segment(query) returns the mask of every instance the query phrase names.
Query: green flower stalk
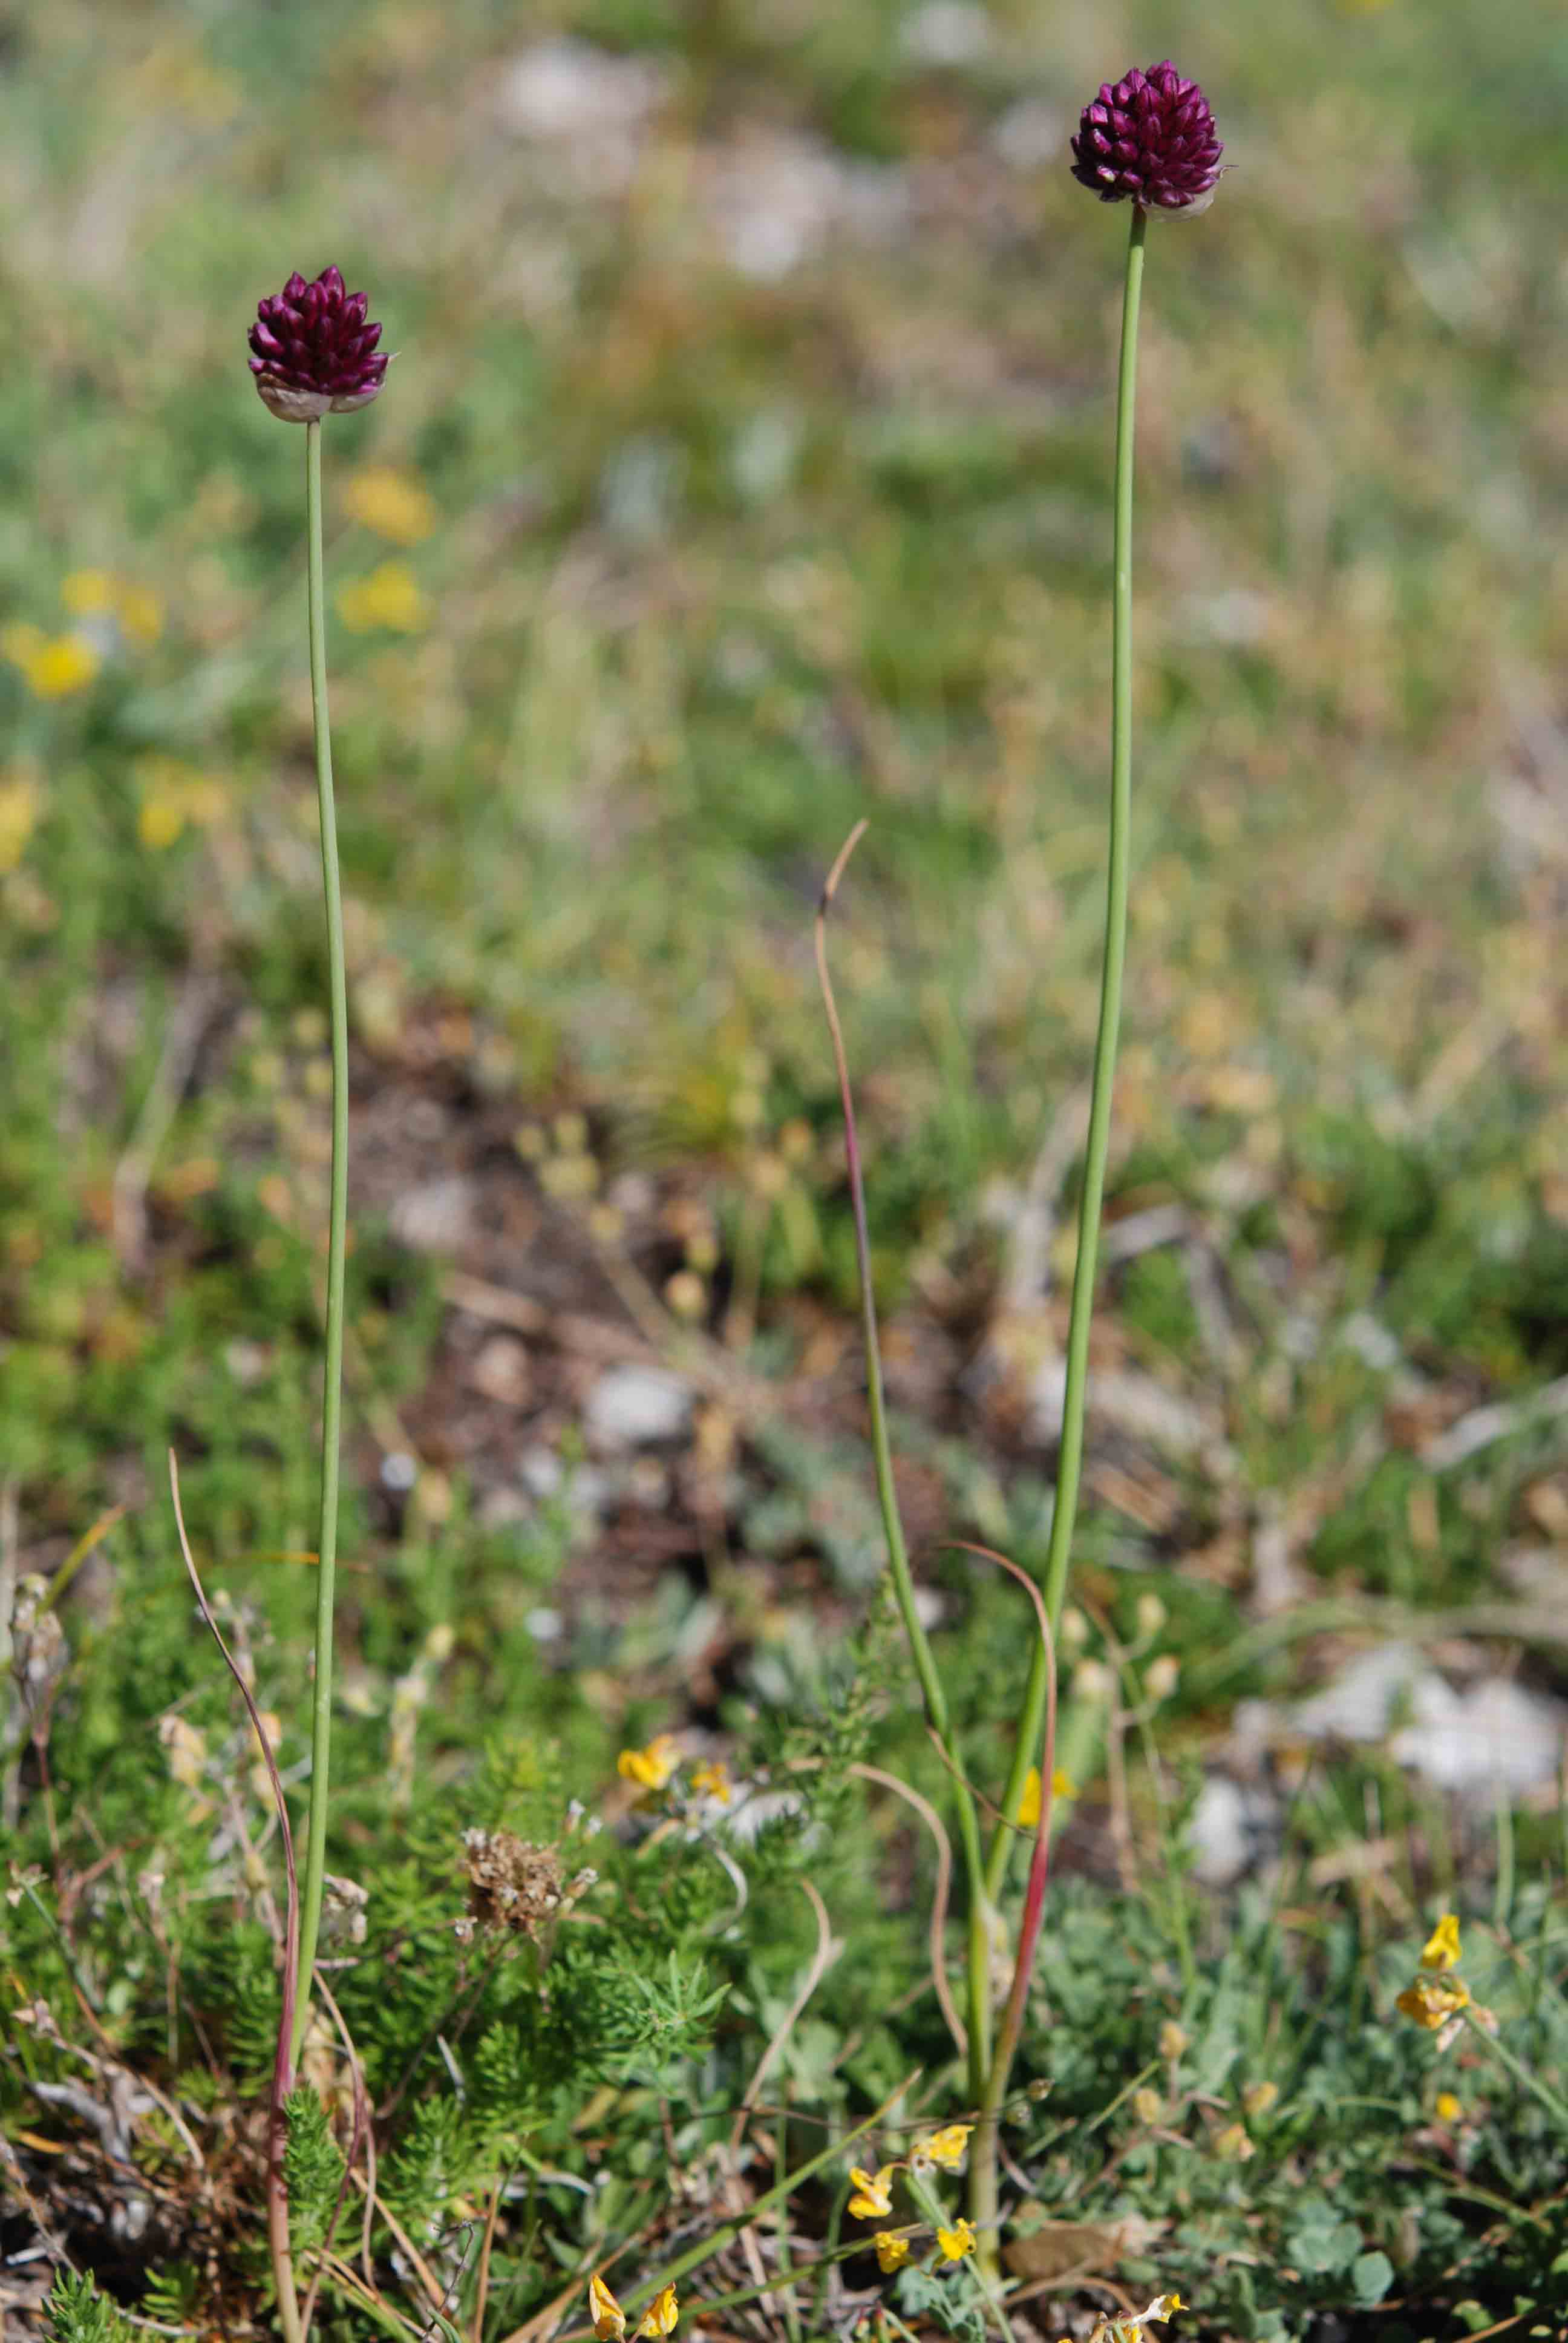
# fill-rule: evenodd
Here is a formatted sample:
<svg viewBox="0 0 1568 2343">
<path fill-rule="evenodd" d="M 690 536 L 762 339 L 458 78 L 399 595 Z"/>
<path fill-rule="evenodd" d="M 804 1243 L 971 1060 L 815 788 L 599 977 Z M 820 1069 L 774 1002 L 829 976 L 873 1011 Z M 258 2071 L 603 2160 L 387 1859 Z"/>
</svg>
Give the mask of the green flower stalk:
<svg viewBox="0 0 1568 2343">
<path fill-rule="evenodd" d="M 1051 1630 L 1059 1624 L 1066 1591 L 1081 1468 L 1089 1345 L 1120 1023 L 1126 939 L 1131 799 L 1131 573 L 1137 343 L 1146 235 L 1151 211 L 1168 215 L 1206 208 L 1221 174 L 1221 146 L 1204 93 L 1167 62 L 1105 85 L 1083 113 L 1073 145 L 1073 176 L 1107 203 L 1129 199 L 1132 207 L 1125 273 L 1117 401 L 1113 509 L 1111 771 L 1104 955 L 1070 1312 L 1059 1468 L 1043 1591 Z M 1036 1644 L 1002 1806 L 1005 1817 L 1016 1815 L 1029 1767 L 1035 1763 L 1046 1702 L 1047 1651 Z M 1004 1825 L 994 1835 L 988 1859 L 986 1885 L 994 1902 L 1005 1879 L 1014 1835 Z"/>
<path fill-rule="evenodd" d="M 311 1983 L 323 1900 L 329 1786 L 335 1580 L 338 1498 L 347 1218 L 348 1067 L 346 957 L 327 688 L 320 431 L 327 413 L 352 411 L 371 402 L 381 389 L 388 361 L 377 348 L 381 326 L 367 320 L 367 296 L 347 294 L 340 271 L 331 266 L 309 285 L 296 272 L 277 297 L 262 301 L 249 336 L 251 369 L 259 397 L 278 419 L 305 424 L 308 643 L 328 960 L 332 1081 L 332 1134 L 310 1800 L 297 1966 L 291 2063 L 297 2065 L 308 2021 Z"/>
</svg>

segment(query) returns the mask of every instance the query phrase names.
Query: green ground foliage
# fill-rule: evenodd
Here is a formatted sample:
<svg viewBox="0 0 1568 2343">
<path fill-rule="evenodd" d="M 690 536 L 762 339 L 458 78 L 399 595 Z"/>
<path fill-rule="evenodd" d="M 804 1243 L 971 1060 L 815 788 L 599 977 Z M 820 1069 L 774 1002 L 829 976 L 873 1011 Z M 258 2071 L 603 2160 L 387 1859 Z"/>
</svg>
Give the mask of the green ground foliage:
<svg viewBox="0 0 1568 2343">
<path fill-rule="evenodd" d="M 997 1793 L 1028 1656 L 1022 1597 L 973 1556 L 976 1537 L 1038 1568 L 1052 1484 L 1037 1379 L 1060 1353 L 1096 996 L 1104 807 L 1111 371 L 1123 230 L 1065 176 L 1077 108 L 1135 56 L 1201 75 L 1235 166 L 1203 220 L 1151 234 L 1139 459 L 1137 837 L 1125 1024 L 1062 1750 L 1071 1801 L 1005 2137 L 1018 2338 L 1180 2289 L 1189 2337 L 1554 2334 L 1568 2308 L 1563 1834 L 1552 1784 L 1493 1812 L 1390 1754 L 1270 1745 L 1278 1827 L 1258 1876 L 1222 1895 L 1193 1873 L 1182 1826 L 1245 1702 L 1289 1698 L 1398 1634 L 1462 1682 L 1516 1671 L 1540 1693 L 1562 1674 L 1568 1453 L 1568 1046 L 1559 944 L 1568 378 L 1560 238 L 1568 42 L 1559 16 L 1480 0 L 336 0 L 10 9 L 0 26 L 0 2313 L 19 2335 L 269 2331 L 262 2180 L 284 1866 L 243 1708 L 196 1618 L 166 1495 L 176 1449 L 196 1556 L 297 1810 L 307 1749 L 327 1133 L 325 971 L 302 604 L 302 435 L 279 429 L 249 388 L 243 335 L 288 271 L 340 264 L 398 353 L 383 399 L 326 442 L 334 710 L 355 1067 L 339 1715 L 329 1869 L 368 1892 L 337 1896 L 319 2015 L 289 2115 L 297 2255 L 331 2237 L 317 2331 L 543 2338 L 582 2323 L 588 2272 L 627 2302 L 703 2239 L 683 2317 L 712 2336 L 978 2333 L 970 2268 L 883 2281 L 846 2212 L 849 2167 L 964 2114 L 961 2066 L 931 1989 L 937 1843 L 891 1775 L 941 1807 L 945 1785 L 882 1589 L 860 1411 L 854 1249 L 809 922 L 849 824 L 870 830 L 835 912 L 836 971 L 859 1091 L 895 1428 L 918 1565 L 971 1779 Z M 682 1378 L 678 1437 L 608 1463 L 584 1421 L 611 1365 L 632 1358 Z M 1466 1983 L 1496 2017 L 1444 2049 L 1394 2012 L 1445 1907 L 1464 1916 Z M 616 1753 L 679 1735 L 674 1795 L 638 1800 Z M 877 2127 L 749 2219 L 749 2208 L 881 2109 Z"/>
</svg>

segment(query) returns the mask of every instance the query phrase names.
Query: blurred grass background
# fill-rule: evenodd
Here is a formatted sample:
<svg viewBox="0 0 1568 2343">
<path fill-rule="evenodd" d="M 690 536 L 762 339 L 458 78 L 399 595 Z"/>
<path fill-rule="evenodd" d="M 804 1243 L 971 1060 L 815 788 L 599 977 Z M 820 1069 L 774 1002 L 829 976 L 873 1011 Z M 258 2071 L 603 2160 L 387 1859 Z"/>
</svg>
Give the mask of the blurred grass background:
<svg viewBox="0 0 1568 2343">
<path fill-rule="evenodd" d="M 398 354 L 381 401 L 327 429 L 331 653 L 359 1112 L 414 1063 L 444 1065 L 472 1111 L 586 1116 L 597 1160 L 689 1180 L 730 1228 L 766 1163 L 800 1160 L 821 1243 L 769 1243 L 763 1295 L 849 1299 L 849 1253 L 809 925 L 822 872 L 858 815 L 872 822 L 842 905 L 838 947 L 889 1293 L 995 1294 L 998 1212 L 1024 1184 L 1086 1071 L 1095 1014 L 1105 767 L 1111 392 L 1124 223 L 1066 176 L 1066 136 L 1100 80 L 1169 53 L 1210 92 L 1232 166 L 1211 214 L 1151 238 L 1141 393 L 1135 872 L 1116 1209 L 1177 1195 L 1201 1211 L 1263 1335 L 1230 1420 L 1247 1503 L 1344 1463 L 1315 1558 L 1329 1579 L 1453 1596 L 1483 1584 L 1518 1487 L 1412 1505 L 1413 1464 L 1354 1463 L 1379 1377 L 1291 1333 L 1376 1303 L 1400 1352 L 1470 1399 L 1568 1367 L 1563 979 L 1565 292 L 1561 241 L 1568 20 L 1471 1 L 1145 6 L 942 0 L 599 0 L 567 6 L 51 5 L 0 25 L 8 360 L 0 381 L 0 1463 L 25 1554 L 46 1564 L 117 1499 L 168 1561 L 160 1457 L 180 1443 L 192 1515 L 220 1545 L 310 1543 L 317 1373 L 315 1234 L 325 1191 L 321 926 L 303 633 L 301 440 L 263 412 L 244 367 L 246 322 L 289 271 L 339 263 Z M 355 1414 L 420 1393 L 440 1304 L 359 1192 Z M 1142 1357 L 1206 1374 L 1187 1294 L 1149 1254 L 1111 1297 Z"/>
</svg>

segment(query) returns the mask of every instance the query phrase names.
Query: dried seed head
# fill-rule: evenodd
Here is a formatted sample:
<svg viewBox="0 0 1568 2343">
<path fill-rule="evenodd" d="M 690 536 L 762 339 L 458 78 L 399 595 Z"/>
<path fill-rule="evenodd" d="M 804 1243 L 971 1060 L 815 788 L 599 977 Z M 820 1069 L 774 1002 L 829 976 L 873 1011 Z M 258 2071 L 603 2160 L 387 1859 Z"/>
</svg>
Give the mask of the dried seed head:
<svg viewBox="0 0 1568 2343">
<path fill-rule="evenodd" d="M 297 272 L 290 277 L 279 296 L 259 302 L 256 321 L 249 329 L 250 366 L 262 402 L 280 419 L 308 423 L 332 412 L 348 412 L 368 404 L 380 391 L 389 360 L 377 350 L 382 327 L 367 319 L 367 297 L 363 292 L 348 295 L 340 270 L 331 266 L 308 285 Z"/>
<path fill-rule="evenodd" d="M 1181 76 L 1168 60 L 1143 72 L 1134 66 L 1120 82 L 1102 85 L 1096 100 L 1083 110 L 1078 135 L 1071 140 L 1074 177 L 1107 203 L 1130 198 L 1146 210 L 1191 213 L 1208 206 L 1221 174 L 1221 146 L 1211 112 L 1199 85 Z"/>
<path fill-rule="evenodd" d="M 556 1847 L 530 1844 L 504 1830 L 491 1832 L 476 1828 L 464 1832 L 464 1859 L 468 1876 L 468 1916 L 481 1929 L 523 1936 L 536 1942 L 548 1923 L 559 1913 L 563 1903 L 562 1867 Z"/>
</svg>

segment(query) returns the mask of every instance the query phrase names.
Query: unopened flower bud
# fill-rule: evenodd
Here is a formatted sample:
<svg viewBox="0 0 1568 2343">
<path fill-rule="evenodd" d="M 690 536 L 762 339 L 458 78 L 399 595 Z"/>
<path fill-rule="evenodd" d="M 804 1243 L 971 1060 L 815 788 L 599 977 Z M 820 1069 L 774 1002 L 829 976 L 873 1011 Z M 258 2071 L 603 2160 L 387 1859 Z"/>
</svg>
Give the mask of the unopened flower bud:
<svg viewBox="0 0 1568 2343">
<path fill-rule="evenodd" d="M 1200 86 L 1166 61 L 1143 72 L 1134 66 L 1119 83 L 1102 85 L 1095 101 L 1083 110 L 1078 135 L 1072 138 L 1072 176 L 1107 203 L 1131 199 L 1146 210 L 1191 213 L 1208 206 L 1221 174 L 1221 146 L 1211 111 Z"/>
<path fill-rule="evenodd" d="M 1168 1699 L 1176 1688 L 1180 1676 L 1180 1663 L 1173 1654 L 1166 1654 L 1158 1656 L 1151 1663 L 1144 1674 L 1144 1689 L 1149 1697 L 1157 1702 Z"/>
<path fill-rule="evenodd" d="M 378 396 L 389 359 L 377 349 L 382 327 L 367 319 L 367 297 L 363 292 L 348 295 L 340 270 L 330 266 L 309 285 L 296 271 L 277 297 L 262 300 L 249 332 L 250 367 L 262 402 L 280 419 L 309 423 L 331 412 L 347 412 L 365 406 Z"/>
<path fill-rule="evenodd" d="M 1135 1615 L 1138 1635 L 1142 1640 L 1151 1640 L 1159 1634 L 1167 1622 L 1168 1614 L 1166 1607 L 1159 1595 L 1148 1590 L 1138 1598 Z"/>
</svg>

